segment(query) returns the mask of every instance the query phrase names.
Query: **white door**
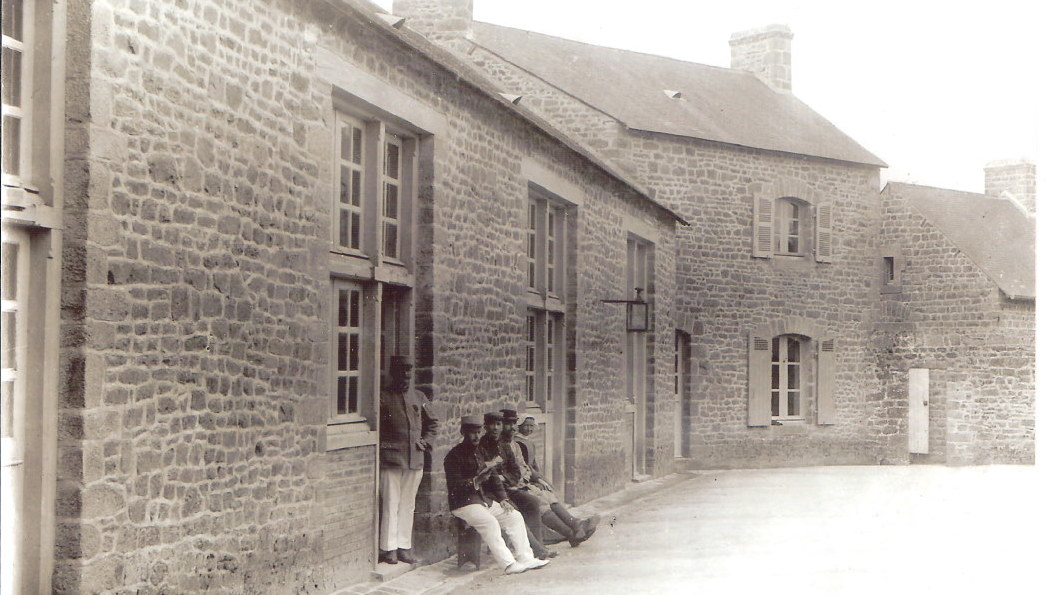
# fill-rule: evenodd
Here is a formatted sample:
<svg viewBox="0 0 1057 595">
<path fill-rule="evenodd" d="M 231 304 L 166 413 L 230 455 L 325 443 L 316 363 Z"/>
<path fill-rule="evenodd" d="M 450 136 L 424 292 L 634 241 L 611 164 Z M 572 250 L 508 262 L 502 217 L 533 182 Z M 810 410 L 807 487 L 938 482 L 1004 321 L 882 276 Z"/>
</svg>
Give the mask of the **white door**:
<svg viewBox="0 0 1057 595">
<path fill-rule="evenodd" d="M 915 369 L 909 369 L 909 452 L 913 454 L 928 454 L 929 432 L 929 369 Z"/>
</svg>

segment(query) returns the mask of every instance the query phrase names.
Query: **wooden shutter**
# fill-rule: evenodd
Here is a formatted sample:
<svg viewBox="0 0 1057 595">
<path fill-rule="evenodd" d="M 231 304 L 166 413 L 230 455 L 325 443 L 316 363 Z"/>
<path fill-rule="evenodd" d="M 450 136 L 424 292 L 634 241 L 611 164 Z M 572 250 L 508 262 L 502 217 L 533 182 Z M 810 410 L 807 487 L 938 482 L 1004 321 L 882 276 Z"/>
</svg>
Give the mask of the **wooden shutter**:
<svg viewBox="0 0 1057 595">
<path fill-rule="evenodd" d="M 817 424 L 822 425 L 831 425 L 836 422 L 835 399 L 835 370 L 836 364 L 834 339 L 825 339 L 818 342 L 817 373 Z"/>
<path fill-rule="evenodd" d="M 771 343 L 770 338 L 749 335 L 749 359 L 748 426 L 769 426 L 771 421 L 770 400 Z"/>
<path fill-rule="evenodd" d="M 774 229 L 774 201 L 771 197 L 758 194 L 754 197 L 753 230 L 753 257 L 769 258 L 773 256 Z"/>
<path fill-rule="evenodd" d="M 817 261 L 828 263 L 832 262 L 832 252 L 833 236 L 832 221 L 833 209 L 832 205 L 821 205 L 817 207 L 816 228 L 816 239 L 815 252 Z"/>
</svg>

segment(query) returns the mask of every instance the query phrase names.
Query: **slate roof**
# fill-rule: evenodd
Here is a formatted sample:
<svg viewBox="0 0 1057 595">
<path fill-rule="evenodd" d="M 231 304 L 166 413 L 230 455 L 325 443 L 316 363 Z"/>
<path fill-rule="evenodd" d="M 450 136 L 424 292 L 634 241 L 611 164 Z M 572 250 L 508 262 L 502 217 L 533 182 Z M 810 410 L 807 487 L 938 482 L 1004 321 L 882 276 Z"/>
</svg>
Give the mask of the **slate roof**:
<svg viewBox="0 0 1057 595">
<path fill-rule="evenodd" d="M 624 50 L 603 47 L 475 21 L 472 41 L 525 70 L 622 122 L 629 128 L 695 138 L 742 146 L 811 156 L 882 167 L 887 165 L 791 94 L 777 92 L 750 73 Z M 664 90 L 680 91 L 683 97 L 673 100 Z"/>
<path fill-rule="evenodd" d="M 885 191 L 894 190 L 906 199 L 908 203 L 946 236 L 954 245 L 964 253 L 1011 299 L 1032 299 L 1036 298 L 1035 261 L 1036 221 L 1008 199 L 967 192 L 901 183 L 889 182 Z"/>
</svg>

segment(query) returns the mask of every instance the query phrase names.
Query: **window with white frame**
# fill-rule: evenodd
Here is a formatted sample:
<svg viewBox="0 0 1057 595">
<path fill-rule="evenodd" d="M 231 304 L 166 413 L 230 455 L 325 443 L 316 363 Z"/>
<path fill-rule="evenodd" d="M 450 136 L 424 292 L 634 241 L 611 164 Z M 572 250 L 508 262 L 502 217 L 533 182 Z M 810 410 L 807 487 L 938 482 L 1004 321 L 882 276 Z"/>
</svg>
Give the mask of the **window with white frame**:
<svg viewBox="0 0 1057 595">
<path fill-rule="evenodd" d="M 561 359 L 564 331 L 564 322 L 562 313 L 531 309 L 525 319 L 525 400 L 529 406 L 539 406 L 546 408 L 552 405 L 557 391 L 561 389 Z"/>
<path fill-rule="evenodd" d="M 363 118 L 339 111 L 336 115 L 336 177 L 332 234 L 334 247 L 339 252 L 370 257 L 376 261 L 403 262 L 410 247 L 406 231 L 409 227 L 417 150 L 417 136 L 383 120 Z"/>
<path fill-rule="evenodd" d="M 801 198 L 788 196 L 775 198 L 764 190 L 754 194 L 753 218 L 752 255 L 758 258 L 772 258 L 776 256 L 791 256 L 802 257 L 814 254 L 816 262 L 829 263 L 833 262 L 834 239 L 834 206 L 829 203 L 813 204 Z"/>
<path fill-rule="evenodd" d="M 798 419 L 802 417 L 803 373 L 803 342 L 797 337 L 788 334 L 772 338 L 771 345 L 771 416 L 775 419 Z"/>
<path fill-rule="evenodd" d="M 30 102 L 28 96 L 31 91 L 32 39 L 33 8 L 35 3 L 31 0 L 3 0 L 2 7 L 2 166 L 4 186 L 23 186 L 22 176 L 26 173 L 25 161 L 31 154 L 27 149 L 29 133 L 28 129 Z"/>
<path fill-rule="evenodd" d="M 362 416 L 363 396 L 361 377 L 361 353 L 363 334 L 363 287 L 358 283 L 342 280 L 333 280 L 332 344 L 332 371 L 334 395 L 331 401 L 330 419 L 337 421 L 358 419 Z"/>
<path fill-rule="evenodd" d="M 537 192 L 530 190 L 527 214 L 526 238 L 527 268 L 527 283 L 530 290 L 544 295 L 562 298 L 564 293 L 564 277 L 568 207 Z"/>
<path fill-rule="evenodd" d="M 805 239 L 804 226 L 808 220 L 807 214 L 809 210 L 808 206 L 795 199 L 789 198 L 783 198 L 776 201 L 775 218 L 775 245 L 777 254 L 794 255 L 804 255 L 807 249 Z"/>
</svg>

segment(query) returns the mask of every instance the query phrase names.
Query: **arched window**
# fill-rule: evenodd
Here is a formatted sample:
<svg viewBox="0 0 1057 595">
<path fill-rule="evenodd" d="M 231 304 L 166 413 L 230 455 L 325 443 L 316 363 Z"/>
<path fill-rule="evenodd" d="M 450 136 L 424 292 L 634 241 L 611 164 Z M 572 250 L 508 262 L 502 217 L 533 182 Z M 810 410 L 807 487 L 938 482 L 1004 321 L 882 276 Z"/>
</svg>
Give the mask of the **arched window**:
<svg viewBox="0 0 1057 595">
<path fill-rule="evenodd" d="M 781 425 L 782 421 L 806 422 L 812 420 L 819 425 L 830 425 L 836 422 L 836 341 L 831 338 L 818 339 L 788 328 L 759 328 L 749 336 L 748 399 L 748 426 Z"/>
</svg>

